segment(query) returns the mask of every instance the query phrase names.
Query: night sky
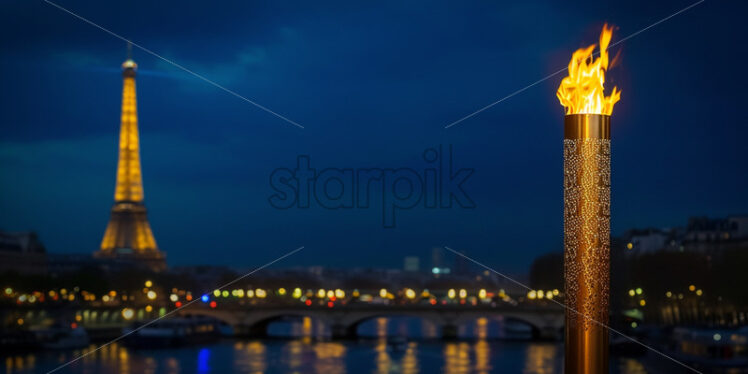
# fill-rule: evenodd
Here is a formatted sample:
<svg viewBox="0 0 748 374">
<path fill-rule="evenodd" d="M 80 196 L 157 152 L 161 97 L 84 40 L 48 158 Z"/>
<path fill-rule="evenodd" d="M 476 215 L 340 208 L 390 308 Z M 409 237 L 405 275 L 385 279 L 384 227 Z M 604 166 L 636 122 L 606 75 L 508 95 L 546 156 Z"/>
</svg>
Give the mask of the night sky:
<svg viewBox="0 0 748 374">
<path fill-rule="evenodd" d="M 172 264 L 225 264 L 240 267 L 256 266 L 303 245 L 307 248 L 276 266 L 320 265 L 401 267 L 404 255 L 418 255 L 428 264 L 432 247 L 448 245 L 502 271 L 523 272 L 536 255 L 562 249 L 562 128 L 564 112 L 554 94 L 564 73 L 537 85 L 447 130 L 444 126 L 566 66 L 573 50 L 596 42 L 603 23 L 615 24 L 614 42 L 680 10 L 694 1 L 472 2 L 245 2 L 163 1 L 86 2 L 61 0 L 57 3 L 305 126 L 299 129 L 136 48 L 132 56 L 139 65 L 137 87 L 146 204 L 156 240 Z M 621 51 L 617 65 L 608 73 L 606 88 L 617 86 L 623 91 L 612 117 L 612 222 L 614 235 L 634 227 L 682 226 L 693 215 L 723 216 L 748 213 L 746 44 L 746 1 L 707 1 L 611 49 L 612 56 Z M 36 230 L 50 252 L 89 253 L 98 248 L 113 200 L 122 84 L 120 65 L 127 55 L 125 43 L 39 0 L 10 0 L 0 4 L 0 230 Z M 309 155 L 313 168 L 424 168 L 423 150 L 441 145 L 453 147 L 455 166 L 476 169 L 463 187 L 476 204 L 476 209 L 414 209 L 397 213 L 397 228 L 382 228 L 381 209 L 329 210 L 319 208 L 276 210 L 269 205 L 269 177 L 274 168 L 295 168 L 297 154 Z"/>
</svg>

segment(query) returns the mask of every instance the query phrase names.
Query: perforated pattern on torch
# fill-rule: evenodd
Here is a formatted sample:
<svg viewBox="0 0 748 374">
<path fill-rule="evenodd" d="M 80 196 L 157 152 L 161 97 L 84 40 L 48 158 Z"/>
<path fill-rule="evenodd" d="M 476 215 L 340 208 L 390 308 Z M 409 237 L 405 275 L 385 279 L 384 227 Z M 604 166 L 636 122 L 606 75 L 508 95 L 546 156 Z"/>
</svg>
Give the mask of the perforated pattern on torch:
<svg viewBox="0 0 748 374">
<path fill-rule="evenodd" d="M 567 323 L 578 326 L 580 322 L 586 332 L 597 322 L 606 323 L 608 319 L 610 250 L 610 139 L 581 139 L 564 139 L 564 213 L 565 257 L 564 261 L 565 281 L 565 304 L 578 313 L 567 313 Z"/>
</svg>

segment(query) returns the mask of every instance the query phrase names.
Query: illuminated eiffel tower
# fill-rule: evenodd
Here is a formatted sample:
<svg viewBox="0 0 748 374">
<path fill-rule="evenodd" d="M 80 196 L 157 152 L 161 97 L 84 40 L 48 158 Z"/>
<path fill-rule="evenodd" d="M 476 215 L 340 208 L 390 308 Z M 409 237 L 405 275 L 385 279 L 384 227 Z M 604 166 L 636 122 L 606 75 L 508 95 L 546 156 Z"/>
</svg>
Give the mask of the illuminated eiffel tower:
<svg viewBox="0 0 748 374">
<path fill-rule="evenodd" d="M 166 266 L 164 253 L 159 250 L 147 218 L 147 211 L 143 202 L 144 194 L 140 161 L 138 125 L 135 80 L 137 65 L 131 58 L 131 46 L 128 45 L 128 59 L 122 64 L 123 72 L 123 88 L 119 145 L 119 153 L 114 200 L 110 218 L 99 251 L 95 252 L 95 257 L 131 261 L 157 271 L 163 270 Z"/>
</svg>

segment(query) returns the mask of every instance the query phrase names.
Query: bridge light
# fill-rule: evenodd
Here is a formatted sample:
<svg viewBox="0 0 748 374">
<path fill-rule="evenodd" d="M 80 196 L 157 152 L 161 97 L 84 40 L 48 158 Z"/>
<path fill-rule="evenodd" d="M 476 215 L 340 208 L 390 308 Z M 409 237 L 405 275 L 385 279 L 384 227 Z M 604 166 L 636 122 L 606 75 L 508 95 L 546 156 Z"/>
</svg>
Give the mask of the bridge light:
<svg viewBox="0 0 748 374">
<path fill-rule="evenodd" d="M 217 289 L 216 288 L 213 292 L 214 297 L 219 297 L 221 295 L 221 291 Z"/>
<path fill-rule="evenodd" d="M 147 292 L 147 297 L 149 300 L 153 300 L 156 299 L 157 295 L 153 290 L 151 290 Z"/>
<path fill-rule="evenodd" d="M 13 291 L 13 289 L 9 287 L 8 286 L 5 290 L 6 295 L 11 295 Z"/>
<path fill-rule="evenodd" d="M 635 292 L 636 292 L 637 295 L 641 295 L 643 292 L 642 288 L 636 288 Z"/>
<path fill-rule="evenodd" d="M 266 291 L 263 289 L 256 289 L 255 291 L 255 295 L 259 298 L 265 298 L 266 296 Z"/>
<path fill-rule="evenodd" d="M 206 294 L 205 294 L 201 296 L 201 300 L 203 303 L 207 303 L 209 300 L 209 296 Z"/>
<path fill-rule="evenodd" d="M 212 308 L 216 308 L 217 306 L 217 305 L 216 301 L 211 301 L 209 305 Z"/>
<path fill-rule="evenodd" d="M 552 300 L 554 295 L 553 292 L 549 290 L 550 291 L 546 291 L 546 298 L 550 300 L 551 298 Z"/>
<path fill-rule="evenodd" d="M 336 289 L 335 292 L 335 297 L 340 299 L 345 297 L 345 292 L 341 289 Z"/>
<path fill-rule="evenodd" d="M 459 297 L 462 298 L 468 297 L 467 296 L 467 291 L 464 289 L 460 289 L 459 293 Z"/>
<path fill-rule="evenodd" d="M 358 298 L 360 295 L 360 293 L 358 289 L 354 289 L 352 293 L 352 296 L 356 298 Z"/>
<path fill-rule="evenodd" d="M 696 292 L 697 296 L 701 296 L 703 293 L 704 292 L 700 289 L 696 290 Z"/>
<path fill-rule="evenodd" d="M 334 298 L 335 296 L 335 292 L 332 290 L 328 290 L 327 293 L 327 298 Z"/>
<path fill-rule="evenodd" d="M 327 305 L 330 309 L 331 308 L 334 306 L 334 303 L 331 301 L 328 301 Z"/>
<path fill-rule="evenodd" d="M 430 302 L 431 305 L 435 305 L 437 304 L 437 300 L 433 298 L 431 298 L 429 302 Z"/>
<path fill-rule="evenodd" d="M 280 288 L 278 289 L 278 293 L 280 296 L 284 296 L 286 293 L 286 289 L 284 288 Z"/>
<path fill-rule="evenodd" d="M 182 307 L 182 303 L 181 301 L 177 301 L 175 304 L 175 305 L 177 308 L 181 308 Z"/>
<path fill-rule="evenodd" d="M 527 297 L 532 300 L 534 300 L 537 296 L 537 292 L 534 290 L 532 290 L 528 292 Z"/>
<path fill-rule="evenodd" d="M 134 310 L 130 308 L 124 308 L 121 313 L 122 317 L 126 320 L 131 320 L 134 316 Z"/>
<path fill-rule="evenodd" d="M 379 296 L 382 298 L 386 298 L 388 293 L 387 289 L 383 288 L 382 288 L 379 293 Z"/>
<path fill-rule="evenodd" d="M 323 289 L 319 289 L 317 293 L 317 297 L 320 298 L 324 298 L 326 294 L 325 290 Z"/>
<path fill-rule="evenodd" d="M 221 295 L 225 298 L 229 296 L 229 292 L 227 290 L 223 290 L 221 293 Z"/>
<path fill-rule="evenodd" d="M 238 289 L 237 292 L 237 297 L 242 298 L 245 296 L 245 291 L 242 289 Z"/>
<path fill-rule="evenodd" d="M 453 289 L 449 289 L 448 292 L 448 298 L 453 299 L 455 298 L 456 294 L 455 290 Z"/>
<path fill-rule="evenodd" d="M 554 296 L 558 296 L 559 295 L 559 291 L 558 289 L 554 289 L 552 292 Z"/>
<path fill-rule="evenodd" d="M 108 302 L 110 298 L 109 297 L 108 295 L 104 295 L 102 298 L 103 303 L 104 302 Z"/>
<path fill-rule="evenodd" d="M 148 288 L 152 287 L 152 281 L 150 280 L 146 280 L 145 283 L 145 287 L 149 287 Z"/>
<path fill-rule="evenodd" d="M 634 295 L 635 297 L 635 290 L 631 289 L 628 292 L 629 296 L 633 297 Z"/>
<path fill-rule="evenodd" d="M 292 294 L 292 297 L 295 298 L 300 298 L 302 295 L 302 290 L 299 288 L 295 288 Z"/>
<path fill-rule="evenodd" d="M 154 308 L 150 305 L 148 305 L 145 307 L 145 311 L 147 312 L 151 312 L 153 309 Z"/>
<path fill-rule="evenodd" d="M 414 299 L 416 296 L 416 292 L 413 290 L 409 288 L 408 287 L 405 291 L 405 294 L 408 299 Z"/>
<path fill-rule="evenodd" d="M 478 295 L 479 298 L 481 299 L 485 299 L 487 295 L 487 293 L 485 289 L 480 289 Z"/>
<path fill-rule="evenodd" d="M 641 306 L 645 306 L 646 304 L 646 302 L 643 298 L 642 301 L 641 299 L 639 303 L 640 305 Z"/>
<path fill-rule="evenodd" d="M 305 303 L 307 306 L 311 306 L 312 302 L 311 299 L 306 299 Z"/>
<path fill-rule="evenodd" d="M 249 298 L 253 298 L 255 295 L 255 291 L 250 289 L 246 291 L 246 296 Z"/>
<path fill-rule="evenodd" d="M 174 302 L 178 301 L 178 296 L 176 294 L 172 294 L 170 295 L 170 299 L 173 303 Z"/>
<path fill-rule="evenodd" d="M 537 298 L 540 299 L 544 298 L 544 291 L 542 290 L 538 290 L 537 293 Z"/>
<path fill-rule="evenodd" d="M 690 292 L 691 290 L 692 292 L 696 290 L 694 289 L 696 289 L 694 285 L 691 285 L 688 287 Z"/>
</svg>

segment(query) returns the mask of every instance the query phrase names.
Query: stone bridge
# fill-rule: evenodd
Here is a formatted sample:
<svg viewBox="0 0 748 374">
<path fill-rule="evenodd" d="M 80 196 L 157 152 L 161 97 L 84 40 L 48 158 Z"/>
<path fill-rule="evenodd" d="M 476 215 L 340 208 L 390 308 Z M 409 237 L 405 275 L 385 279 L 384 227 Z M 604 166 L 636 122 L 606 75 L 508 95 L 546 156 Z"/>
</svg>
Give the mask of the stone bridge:
<svg viewBox="0 0 748 374">
<path fill-rule="evenodd" d="M 430 321 L 440 329 L 442 338 L 447 339 L 457 338 L 459 325 L 485 317 L 502 317 L 506 320 L 515 320 L 529 325 L 532 329 L 534 337 L 544 339 L 556 339 L 563 336 L 564 312 L 562 308 L 553 306 L 497 306 L 435 305 L 392 305 L 362 304 L 336 305 L 333 309 L 322 306 L 225 306 L 213 309 L 204 304 L 191 306 L 180 311 L 180 315 L 199 315 L 212 317 L 231 325 L 238 334 L 257 336 L 266 336 L 269 323 L 290 317 L 309 317 L 320 322 L 329 327 L 333 339 L 355 338 L 359 324 L 380 317 L 414 317 Z"/>
</svg>

